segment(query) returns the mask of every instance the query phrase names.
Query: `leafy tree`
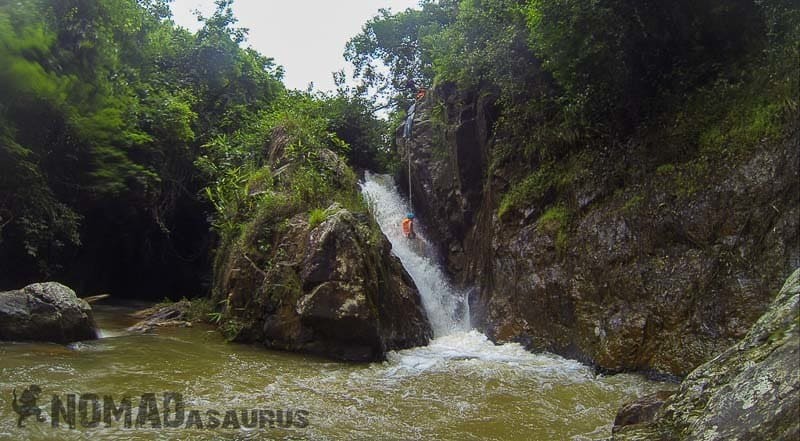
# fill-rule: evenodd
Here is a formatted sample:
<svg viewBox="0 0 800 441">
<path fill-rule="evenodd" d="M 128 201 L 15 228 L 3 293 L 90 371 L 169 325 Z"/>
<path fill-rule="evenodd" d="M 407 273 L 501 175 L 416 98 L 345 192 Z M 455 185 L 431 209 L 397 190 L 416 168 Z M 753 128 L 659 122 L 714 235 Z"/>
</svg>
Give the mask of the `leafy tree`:
<svg viewBox="0 0 800 441">
<path fill-rule="evenodd" d="M 245 33 L 235 28 L 229 1 L 219 1 L 217 10 L 195 36 L 175 26 L 169 19 L 168 2 L 161 0 L 35 0 L 24 3 L 0 1 L 0 119 L 2 172 L 0 268 L 16 268 L 0 273 L 0 283 L 8 287 L 56 274 L 80 288 L 121 293 L 145 290 L 139 286 L 163 280 L 152 295 L 178 294 L 177 289 L 197 289 L 209 241 L 204 201 L 196 197 L 206 182 L 194 165 L 201 144 L 219 134 L 233 133 L 245 126 L 283 90 L 280 67 L 253 50 L 239 48 Z"/>
<path fill-rule="evenodd" d="M 385 9 L 363 26 L 362 32 L 348 42 L 344 55 L 345 59 L 353 64 L 355 78 L 362 80 L 356 92 L 361 95 L 371 93 L 379 100 L 385 101 L 383 107 L 393 107 L 399 104 L 405 105 L 408 101 L 408 96 L 414 93 L 407 91 L 406 85 L 410 80 L 419 86 L 430 85 L 433 79 L 433 62 L 430 51 L 424 46 L 424 39 L 437 33 L 454 19 L 457 4 L 455 0 L 433 1 L 422 1 L 420 10 L 410 9 L 394 14 Z"/>
<path fill-rule="evenodd" d="M 371 101 L 358 97 L 337 94 L 337 95 L 323 97 L 323 111 L 328 122 L 328 130 L 336 134 L 348 147 L 346 157 L 352 167 L 380 172 L 386 172 L 392 161 L 390 148 L 391 142 L 385 135 L 387 131 L 386 123 L 376 118 L 373 113 Z"/>
<path fill-rule="evenodd" d="M 422 3 L 421 9 L 392 14 L 386 11 L 366 24 L 362 33 L 349 42 L 346 55 L 362 78 L 362 91 L 373 88 L 392 98 L 390 120 L 398 123 L 409 100 L 401 93 L 407 77 L 441 86 L 434 99 L 446 98 L 448 105 L 461 100 L 486 105 L 496 141 L 491 152 L 491 167 L 503 166 L 511 188 L 500 209 L 507 212 L 513 205 L 523 205 L 556 188 L 563 188 L 569 164 L 592 155 L 616 155 L 638 143 L 634 137 L 657 133 L 672 139 L 660 141 L 659 157 L 689 160 L 695 153 L 704 158 L 711 154 L 745 148 L 782 132 L 781 125 L 796 122 L 798 39 L 800 35 L 800 8 L 789 0 L 682 0 L 667 2 L 624 0 L 465 0 Z"/>
<path fill-rule="evenodd" d="M 527 148 L 534 144 L 541 144 L 542 131 L 530 129 L 553 118 L 556 108 L 553 98 L 552 79 L 540 68 L 540 63 L 529 46 L 526 22 L 525 3 L 517 0 L 463 0 L 459 3 L 457 15 L 453 22 L 440 32 L 426 38 L 425 44 L 433 58 L 437 83 L 454 83 L 460 91 L 493 96 L 499 109 L 498 128 L 508 137 L 513 137 L 515 143 Z"/>
<path fill-rule="evenodd" d="M 612 121 L 619 121 L 622 131 L 629 130 L 652 109 L 648 102 L 663 92 L 685 91 L 719 74 L 719 67 L 749 52 L 747 46 L 763 44 L 763 21 L 754 3 L 749 0 L 726 1 L 714 0 L 663 2 L 642 2 L 626 0 L 602 0 L 591 2 L 572 0 L 547 1 L 534 0 L 527 3 L 527 11 L 531 45 L 563 90 L 564 105 L 574 114 L 591 123 L 599 123 L 601 115 L 613 115 Z"/>
</svg>

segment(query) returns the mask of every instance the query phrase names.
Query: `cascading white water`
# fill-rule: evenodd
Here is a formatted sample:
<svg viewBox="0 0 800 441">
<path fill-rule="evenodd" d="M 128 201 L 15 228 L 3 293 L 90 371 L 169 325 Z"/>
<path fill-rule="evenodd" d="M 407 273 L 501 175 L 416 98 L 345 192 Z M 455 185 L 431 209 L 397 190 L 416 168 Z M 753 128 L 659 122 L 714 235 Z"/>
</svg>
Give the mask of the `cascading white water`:
<svg viewBox="0 0 800 441">
<path fill-rule="evenodd" d="M 393 252 L 398 257 L 416 284 L 433 330 L 435 337 L 443 337 L 455 333 L 471 330 L 468 305 L 465 293 L 455 290 L 447 281 L 445 276 L 436 263 L 436 259 L 430 242 L 418 231 L 416 239 L 408 239 L 402 235 L 400 224 L 410 209 L 397 192 L 391 177 L 366 173 L 365 181 L 362 185 L 362 190 L 372 206 L 373 213 L 381 229 L 391 243 Z"/>
</svg>

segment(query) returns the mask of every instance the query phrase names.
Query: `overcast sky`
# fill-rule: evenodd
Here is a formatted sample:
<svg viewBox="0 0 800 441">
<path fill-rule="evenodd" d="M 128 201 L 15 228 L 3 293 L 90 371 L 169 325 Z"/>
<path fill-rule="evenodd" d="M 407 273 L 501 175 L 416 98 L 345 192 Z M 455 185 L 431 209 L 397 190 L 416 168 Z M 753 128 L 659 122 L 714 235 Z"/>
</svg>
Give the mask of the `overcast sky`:
<svg viewBox="0 0 800 441">
<path fill-rule="evenodd" d="M 305 89 L 311 81 L 318 90 L 333 90 L 334 86 L 331 73 L 348 66 L 342 56 L 346 42 L 353 36 L 359 33 L 364 23 L 377 13 L 380 8 L 391 8 L 395 13 L 417 5 L 417 0 L 235 0 L 233 7 L 235 16 L 239 19 L 238 26 L 250 29 L 247 44 L 266 56 L 274 58 L 277 64 L 285 67 L 285 84 L 290 88 Z M 195 32 L 199 27 L 192 10 L 199 10 L 207 17 L 214 11 L 214 0 L 173 0 L 172 7 L 175 23 Z"/>
</svg>

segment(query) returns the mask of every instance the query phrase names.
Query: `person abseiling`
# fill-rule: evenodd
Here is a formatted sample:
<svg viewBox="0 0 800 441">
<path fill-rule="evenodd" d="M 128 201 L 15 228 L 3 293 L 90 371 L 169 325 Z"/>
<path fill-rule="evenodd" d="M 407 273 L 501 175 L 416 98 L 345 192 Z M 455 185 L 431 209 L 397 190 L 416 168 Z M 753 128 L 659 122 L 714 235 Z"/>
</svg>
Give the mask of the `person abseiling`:
<svg viewBox="0 0 800 441">
<path fill-rule="evenodd" d="M 412 213 L 408 213 L 402 222 L 402 232 L 405 237 L 411 239 L 415 238 L 415 233 L 413 228 L 413 224 L 414 214 Z"/>
</svg>

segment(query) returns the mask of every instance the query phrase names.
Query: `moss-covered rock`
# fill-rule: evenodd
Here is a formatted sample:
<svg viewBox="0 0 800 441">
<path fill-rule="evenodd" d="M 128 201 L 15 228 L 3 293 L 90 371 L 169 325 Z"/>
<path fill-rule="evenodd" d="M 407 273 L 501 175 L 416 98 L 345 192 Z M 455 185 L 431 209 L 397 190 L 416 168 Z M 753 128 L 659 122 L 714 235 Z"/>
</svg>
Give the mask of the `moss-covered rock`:
<svg viewBox="0 0 800 441">
<path fill-rule="evenodd" d="M 213 299 L 222 309 L 213 315 L 223 332 L 232 340 L 240 342 L 259 342 L 271 348 L 312 353 L 344 360 L 361 361 L 382 359 L 387 351 L 427 344 L 432 334 L 416 287 L 397 259 L 391 255 L 390 245 L 371 216 L 358 190 L 355 174 L 337 154 L 329 149 L 309 144 L 314 138 L 303 138 L 279 127 L 274 130 L 265 153 L 266 164 L 250 178 L 245 194 L 237 185 L 231 193 L 237 196 L 228 217 L 230 228 L 225 228 L 215 261 Z"/>
<path fill-rule="evenodd" d="M 800 362 L 800 270 L 795 270 L 767 311 L 741 341 L 692 372 L 683 382 L 678 390 L 649 421 L 635 421 L 635 425 L 618 421 L 613 439 L 618 441 L 687 440 L 719 441 L 796 440 L 800 438 L 800 377 L 797 370 Z"/>
<path fill-rule="evenodd" d="M 260 233 L 247 236 L 249 240 L 266 240 L 270 245 L 263 251 L 250 252 L 254 244 L 250 242 L 239 243 L 229 249 L 224 259 L 224 270 L 218 283 L 219 296 L 226 305 L 223 326 L 233 340 L 241 342 L 260 342 L 271 348 L 312 353 L 349 361 L 369 361 L 382 359 L 386 351 L 428 344 L 432 332 L 421 304 L 419 294 L 410 277 L 391 253 L 388 241 L 374 226 L 367 215 L 356 215 L 334 203 L 325 210 L 327 218 L 315 226 L 309 224 L 307 215 L 300 214 L 291 218 L 285 227 L 273 229 L 263 228 Z"/>
</svg>

